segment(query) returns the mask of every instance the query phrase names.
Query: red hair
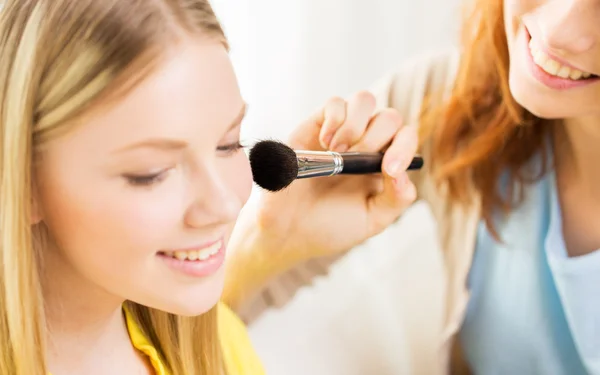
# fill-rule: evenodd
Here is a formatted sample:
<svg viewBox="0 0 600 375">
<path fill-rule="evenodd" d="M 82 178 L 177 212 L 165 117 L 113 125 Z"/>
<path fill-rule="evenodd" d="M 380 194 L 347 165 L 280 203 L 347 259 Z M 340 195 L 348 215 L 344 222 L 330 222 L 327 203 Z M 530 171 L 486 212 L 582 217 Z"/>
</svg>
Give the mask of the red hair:
<svg viewBox="0 0 600 375">
<path fill-rule="evenodd" d="M 470 203 L 472 188 L 481 194 L 482 216 L 488 228 L 498 238 L 492 221 L 493 213 L 498 211 L 508 213 L 522 198 L 522 187 L 542 176 L 546 169 L 547 160 L 543 160 L 542 174 L 532 175 L 525 172 L 523 166 L 535 155 L 544 150 L 547 145 L 545 141 L 550 127 L 518 105 L 511 95 L 508 82 L 509 56 L 504 21 L 503 0 L 476 0 L 473 8 L 466 18 L 462 38 L 461 60 L 450 99 L 435 111 L 436 115 L 424 117 L 424 130 L 432 141 L 432 163 L 438 183 L 447 185 L 450 199 L 462 204 Z M 499 180 L 506 173 L 508 178 L 508 194 L 500 192 Z"/>
</svg>

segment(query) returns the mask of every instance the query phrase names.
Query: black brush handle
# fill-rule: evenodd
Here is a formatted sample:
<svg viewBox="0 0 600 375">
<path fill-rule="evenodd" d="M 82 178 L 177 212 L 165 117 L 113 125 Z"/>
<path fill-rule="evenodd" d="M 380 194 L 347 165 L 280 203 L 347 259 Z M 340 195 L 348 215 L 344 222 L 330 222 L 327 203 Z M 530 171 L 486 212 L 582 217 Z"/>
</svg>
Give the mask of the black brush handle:
<svg viewBox="0 0 600 375">
<path fill-rule="evenodd" d="M 356 152 L 354 153 L 341 153 L 344 163 L 343 171 L 339 174 L 363 174 L 380 173 L 382 164 L 383 154 L 379 153 Z M 408 170 L 416 170 L 422 168 L 423 164 L 423 159 L 419 156 L 415 156 L 412 160 Z"/>
</svg>

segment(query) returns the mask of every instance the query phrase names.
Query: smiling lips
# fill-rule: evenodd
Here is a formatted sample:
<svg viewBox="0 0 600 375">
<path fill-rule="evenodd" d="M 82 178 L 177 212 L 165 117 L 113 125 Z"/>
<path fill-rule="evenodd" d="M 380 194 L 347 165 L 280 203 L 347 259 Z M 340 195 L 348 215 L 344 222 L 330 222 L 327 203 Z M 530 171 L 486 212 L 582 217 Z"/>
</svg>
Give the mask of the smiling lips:
<svg viewBox="0 0 600 375">
<path fill-rule="evenodd" d="M 526 58 L 528 67 L 530 72 L 535 79 L 548 88 L 555 90 L 567 90 L 585 86 L 597 83 L 600 79 L 597 75 L 581 70 L 550 54 L 541 47 L 530 34 L 526 30 L 526 37 L 523 42 L 523 47 L 526 51 Z"/>
<path fill-rule="evenodd" d="M 170 268 L 178 273 L 193 277 L 207 277 L 217 272 L 223 264 L 225 259 L 225 247 L 224 240 L 220 239 L 212 244 L 201 248 L 194 248 L 178 250 L 163 251 L 158 253 L 159 258 Z"/>
<path fill-rule="evenodd" d="M 222 240 L 220 240 L 207 247 L 199 249 L 168 251 L 163 252 L 163 254 L 169 257 L 175 258 L 179 260 L 201 261 L 206 260 L 218 253 L 223 244 Z"/>
<path fill-rule="evenodd" d="M 537 65 L 547 73 L 553 76 L 559 77 L 564 79 L 579 80 L 590 78 L 592 75 L 591 73 L 582 71 L 562 64 L 551 57 L 545 52 L 539 49 L 533 44 L 533 40 L 529 40 L 529 48 L 535 64 Z"/>
</svg>

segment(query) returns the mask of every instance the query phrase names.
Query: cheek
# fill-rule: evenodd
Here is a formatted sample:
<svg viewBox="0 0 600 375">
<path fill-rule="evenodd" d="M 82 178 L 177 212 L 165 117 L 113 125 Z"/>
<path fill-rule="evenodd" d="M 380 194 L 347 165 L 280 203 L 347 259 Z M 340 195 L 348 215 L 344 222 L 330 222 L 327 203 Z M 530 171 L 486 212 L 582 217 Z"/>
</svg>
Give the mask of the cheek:
<svg viewBox="0 0 600 375">
<path fill-rule="evenodd" d="M 510 49 L 514 44 L 514 40 L 516 37 L 520 28 L 522 27 L 523 19 L 526 18 L 546 1 L 530 0 L 505 0 L 503 3 L 503 7 L 505 31 L 507 36 L 507 42 Z"/>
<path fill-rule="evenodd" d="M 243 206 L 246 203 L 250 196 L 253 183 L 252 175 L 250 165 L 248 159 L 244 153 L 242 151 L 239 156 L 234 157 L 228 167 L 223 168 L 224 174 L 223 178 L 224 178 L 228 186 L 231 186 L 232 190 Z"/>
<path fill-rule="evenodd" d="M 510 48 L 512 40 L 518 28 L 519 20 L 518 16 L 515 16 L 515 10 L 516 4 L 515 6 L 516 1 L 512 0 L 505 0 L 503 6 L 503 12 L 505 31 L 507 38 L 507 42 Z"/>
<path fill-rule="evenodd" d="M 148 190 L 130 188 L 116 181 L 79 184 L 70 184 L 66 179 L 60 183 L 48 184 L 44 192 L 42 202 L 44 213 L 44 220 L 57 244 L 71 258 L 84 258 L 102 263 L 101 258 L 115 262 L 120 261 L 124 267 L 128 261 L 152 255 L 161 248 L 157 248 L 180 221 L 183 202 L 182 194 L 176 194 L 171 187 Z"/>
</svg>

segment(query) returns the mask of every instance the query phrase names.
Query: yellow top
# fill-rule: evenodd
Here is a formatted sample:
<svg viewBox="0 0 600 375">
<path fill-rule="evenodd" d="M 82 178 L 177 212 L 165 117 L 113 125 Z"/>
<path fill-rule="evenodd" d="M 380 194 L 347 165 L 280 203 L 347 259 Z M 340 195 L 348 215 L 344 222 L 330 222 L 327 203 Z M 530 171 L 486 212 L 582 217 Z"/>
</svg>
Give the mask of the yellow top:
<svg viewBox="0 0 600 375">
<path fill-rule="evenodd" d="M 219 331 L 223 357 L 228 375 L 264 375 L 265 371 L 258 357 L 253 348 L 247 333 L 244 323 L 224 304 L 220 303 L 218 307 L 218 311 Z M 155 371 L 156 375 L 171 375 L 161 361 L 156 350 L 143 334 L 141 330 L 125 308 L 124 310 L 128 329 L 133 346 L 148 357 Z"/>
<path fill-rule="evenodd" d="M 265 371 L 257 355 L 253 349 L 244 324 L 225 304 L 219 303 L 218 310 L 219 331 L 223 356 L 228 375 L 264 375 Z M 156 350 L 143 334 L 141 330 L 129 314 L 124 308 L 129 333 L 133 346 L 148 357 L 157 375 L 170 375 L 164 365 L 161 361 Z"/>
</svg>

